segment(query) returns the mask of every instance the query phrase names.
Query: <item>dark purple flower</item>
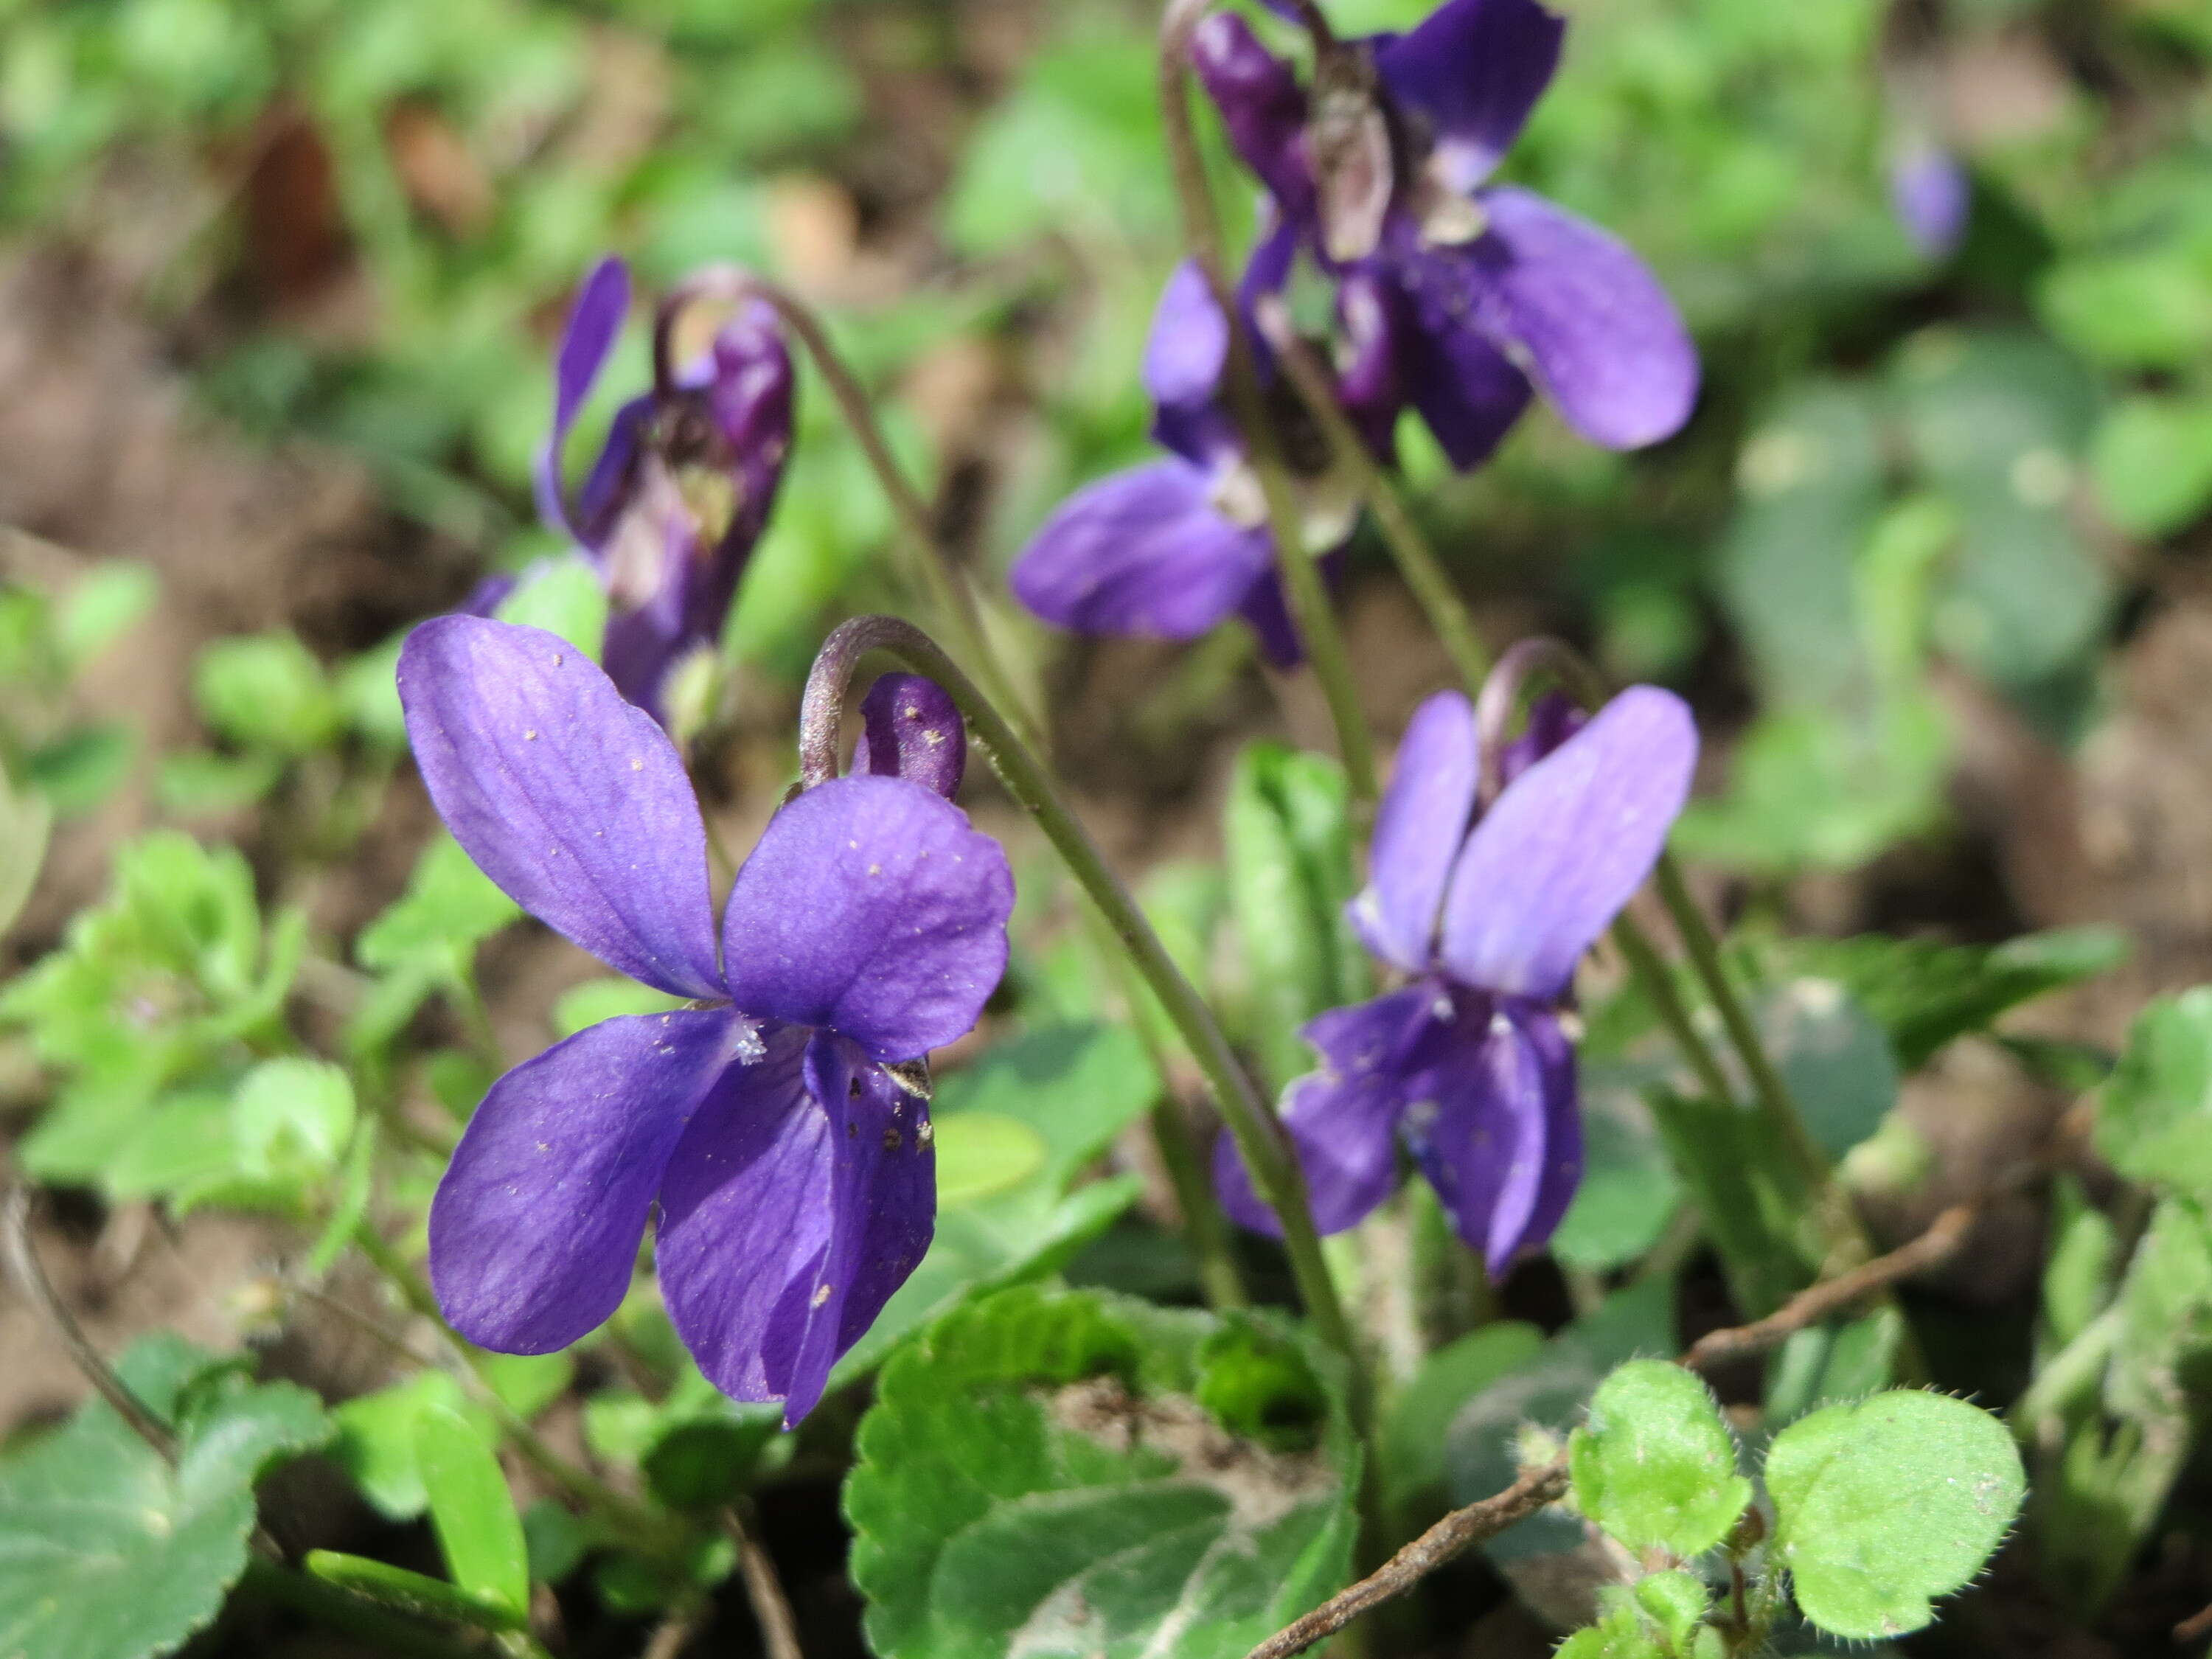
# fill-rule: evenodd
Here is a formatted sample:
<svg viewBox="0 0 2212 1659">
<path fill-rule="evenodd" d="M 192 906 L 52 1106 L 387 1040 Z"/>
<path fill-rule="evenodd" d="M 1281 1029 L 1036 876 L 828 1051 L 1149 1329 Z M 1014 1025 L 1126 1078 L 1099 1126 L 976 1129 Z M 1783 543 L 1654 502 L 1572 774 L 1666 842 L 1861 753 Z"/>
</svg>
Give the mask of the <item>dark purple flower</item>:
<svg viewBox="0 0 2212 1659">
<path fill-rule="evenodd" d="M 750 303 L 723 325 L 701 359 L 658 375 L 663 384 L 623 404 L 572 509 L 562 483 L 562 459 L 567 437 L 619 333 L 629 304 L 629 283 L 623 262 L 611 257 L 592 269 L 578 295 L 556 356 L 556 417 L 534 471 L 538 511 L 550 526 L 572 536 L 594 562 L 610 597 L 604 657 L 607 671 L 624 696 L 665 719 L 664 696 L 670 672 L 684 657 L 717 641 L 746 562 L 767 522 L 793 436 L 793 374 L 775 313 L 764 301 Z"/>
<path fill-rule="evenodd" d="M 1010 571 L 1010 585 L 1022 603 L 1044 620 L 1078 632 L 1182 640 L 1204 635 L 1235 612 L 1254 627 L 1270 658 L 1279 665 L 1295 665 L 1302 654 L 1276 575 L 1274 544 L 1258 480 L 1223 398 L 1222 380 L 1228 351 L 1227 323 L 1195 266 L 1186 263 L 1170 279 L 1155 318 L 1145 358 L 1143 380 L 1155 406 L 1153 434 L 1170 456 L 1099 480 L 1066 501 L 1038 532 Z M 1327 560 L 1347 540 L 1357 512 L 1350 482 L 1334 474 L 1287 387 L 1271 387 L 1304 519 L 1308 553 Z"/>
<path fill-rule="evenodd" d="M 1376 822 L 1369 884 L 1348 910 L 1367 947 L 1411 981 L 1370 1002 L 1324 1013 L 1304 1028 L 1322 1066 L 1285 1090 L 1282 1115 L 1304 1168 L 1319 1231 L 1331 1234 L 1357 1224 L 1394 1189 L 1401 1136 L 1466 1243 L 1500 1276 L 1522 1250 L 1542 1246 L 1562 1218 L 1579 1179 L 1582 1158 L 1572 1047 L 1558 1016 L 1580 957 L 1646 878 L 1686 796 L 1698 742 L 1689 711 L 1672 693 L 1635 686 L 1585 722 L 1556 699 L 1538 703 L 1527 733 L 1500 753 L 1497 799 L 1483 807 L 1476 714 L 1464 696 L 1444 691 L 1424 702 L 1407 727 Z M 1231 1214 L 1256 1231 L 1277 1231 L 1227 1139 L 1217 1148 L 1216 1180 Z"/>
<path fill-rule="evenodd" d="M 1966 172 L 1951 153 L 1931 143 L 1919 143 L 1905 149 L 1893 161 L 1890 178 L 1891 201 L 1898 221 L 1922 252 L 1931 258 L 1944 258 L 1955 250 L 1964 236 L 1972 209 L 1972 185 Z"/>
<path fill-rule="evenodd" d="M 1565 22 L 1533 0 L 1448 0 L 1412 32 L 1341 42 L 1322 55 L 1310 94 L 1234 12 L 1215 12 L 1196 28 L 1192 58 L 1240 154 L 1268 190 L 1272 222 L 1255 264 L 1285 272 L 1301 252 L 1342 285 L 1359 281 L 1395 373 L 1376 381 L 1367 419 L 1380 423 L 1410 401 L 1459 469 L 1483 461 L 1525 409 L 1534 381 L 1578 434 L 1608 448 L 1636 448 L 1672 435 L 1688 417 L 1700 378 L 1695 350 L 1672 303 L 1645 265 L 1617 239 L 1525 190 L 1487 184 L 1556 69 Z"/>
<path fill-rule="evenodd" d="M 402 651 L 398 682 L 416 761 L 441 817 L 486 874 L 531 913 L 617 970 L 692 1003 L 676 1012 L 610 1018 L 506 1073 L 477 1109 L 429 1213 L 431 1277 L 444 1314 L 467 1339 L 501 1352 L 548 1352 L 575 1341 L 613 1313 L 629 1288 L 648 1214 L 658 1205 L 658 1274 L 675 1328 L 710 1380 L 738 1400 L 782 1400 L 791 1422 L 811 1409 L 836 1360 L 864 1331 L 928 1248 L 935 1215 L 934 1166 L 928 1108 L 894 1070 L 965 1033 L 1003 973 L 1013 887 L 1004 853 L 939 793 L 903 775 L 854 775 L 805 792 L 781 810 L 737 876 L 716 938 L 702 817 L 677 751 L 658 725 L 572 647 L 546 631 L 450 616 L 418 626 Z"/>
</svg>

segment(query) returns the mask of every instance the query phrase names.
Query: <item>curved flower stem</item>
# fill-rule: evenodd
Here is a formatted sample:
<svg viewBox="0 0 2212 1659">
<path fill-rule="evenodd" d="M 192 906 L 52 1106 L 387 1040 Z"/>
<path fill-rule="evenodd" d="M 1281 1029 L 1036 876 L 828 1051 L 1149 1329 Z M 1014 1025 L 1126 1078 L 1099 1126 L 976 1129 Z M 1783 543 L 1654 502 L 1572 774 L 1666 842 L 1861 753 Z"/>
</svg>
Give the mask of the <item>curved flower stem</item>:
<svg viewBox="0 0 2212 1659">
<path fill-rule="evenodd" d="M 1385 543 L 1471 696 L 1477 695 L 1490 665 L 1486 653 L 1447 573 L 1393 481 L 1374 458 L 1342 407 L 1328 369 L 1291 325 L 1288 308 L 1278 295 L 1265 295 L 1255 303 L 1259 321 L 1287 376 L 1330 445 L 1332 461 L 1347 470 L 1372 513 Z"/>
<path fill-rule="evenodd" d="M 848 684 L 863 657 L 879 651 L 939 684 L 958 706 L 1009 793 L 1040 827 L 1107 922 L 1135 969 L 1159 1001 L 1206 1076 L 1257 1190 L 1280 1221 L 1293 1275 L 1310 1316 L 1326 1345 L 1346 1358 L 1354 1380 L 1356 1420 L 1364 1423 L 1364 1386 L 1359 1381 L 1350 1328 L 1328 1272 L 1309 1207 L 1303 1173 L 1281 1130 L 1238 1062 L 1221 1028 L 1035 757 L 989 700 L 933 640 L 899 618 L 878 616 L 848 619 L 826 639 L 809 678 L 801 712 L 801 776 L 811 787 L 837 775 L 840 721 Z"/>
<path fill-rule="evenodd" d="M 770 306 L 804 346 L 858 442 L 909 544 L 912 572 L 939 617 L 996 702 L 1010 711 L 1025 735 L 1034 736 L 1031 721 L 991 647 L 976 599 L 939 532 L 927 503 L 902 471 L 859 378 L 836 349 L 820 315 L 782 285 L 736 265 L 718 265 L 699 271 L 671 291 L 656 316 L 653 347 L 655 385 L 667 384 L 672 373 L 672 336 L 676 320 L 689 304 L 710 299 L 737 304 L 751 298 Z"/>
<path fill-rule="evenodd" d="M 1169 0 L 1161 27 L 1159 66 L 1163 118 L 1173 179 L 1190 252 L 1228 326 L 1226 385 L 1231 407 L 1262 492 L 1278 568 L 1293 621 L 1329 708 L 1355 805 L 1370 808 L 1378 795 L 1374 754 L 1343 639 L 1317 568 L 1306 550 L 1301 519 L 1265 404 L 1249 329 L 1224 264 L 1222 233 L 1192 124 L 1186 76 L 1190 34 L 1213 0 Z"/>
<path fill-rule="evenodd" d="M 1662 854 L 1656 869 L 1656 887 L 1697 972 L 1749 1078 L 1760 1108 L 1798 1164 L 1800 1171 L 1816 1190 L 1829 1179 L 1829 1159 L 1810 1135 L 1797 1103 L 1765 1049 L 1749 1014 L 1733 988 L 1716 939 L 1672 855 Z"/>
</svg>

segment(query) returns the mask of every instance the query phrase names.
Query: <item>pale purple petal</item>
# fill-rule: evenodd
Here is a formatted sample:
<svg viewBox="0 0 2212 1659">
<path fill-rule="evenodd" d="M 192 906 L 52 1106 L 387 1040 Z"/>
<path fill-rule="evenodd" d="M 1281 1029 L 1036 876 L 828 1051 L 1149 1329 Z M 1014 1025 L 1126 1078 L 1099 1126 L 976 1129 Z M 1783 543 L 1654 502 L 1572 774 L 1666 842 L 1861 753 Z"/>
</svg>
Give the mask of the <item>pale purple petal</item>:
<svg viewBox="0 0 2212 1659">
<path fill-rule="evenodd" d="M 1441 989 L 1425 981 L 1358 1006 L 1328 1012 L 1308 1024 L 1301 1033 L 1322 1053 L 1321 1068 L 1293 1082 L 1285 1091 L 1280 1118 L 1298 1156 L 1316 1229 L 1326 1236 L 1353 1227 L 1387 1198 L 1397 1183 L 1396 1133 L 1407 1077 L 1433 1021 Z M 1217 1143 L 1213 1174 L 1224 1207 L 1235 1220 L 1256 1231 L 1279 1237 L 1279 1223 L 1257 1194 L 1231 1138 L 1224 1133 Z"/>
<path fill-rule="evenodd" d="M 1233 611 L 1272 562 L 1269 540 L 1264 530 L 1242 528 L 1217 513 L 1209 497 L 1207 475 L 1179 460 L 1164 460 L 1109 477 L 1086 487 L 1057 509 L 1009 573 L 1010 586 L 1024 605 L 1046 621 L 1078 632 L 1184 640 L 1206 633 Z"/>
<path fill-rule="evenodd" d="M 860 709 L 863 728 L 853 753 L 852 772 L 901 777 L 925 787 L 949 800 L 956 796 L 963 775 L 966 750 L 964 723 L 957 705 L 937 683 L 921 676 L 900 673 L 878 677 L 863 700 Z"/>
<path fill-rule="evenodd" d="M 471 617 L 444 617 L 417 626 L 403 646 L 397 679 L 416 763 L 441 817 L 486 875 L 529 912 L 617 970 L 676 995 L 720 997 L 702 817 L 681 759 L 650 715 L 624 700 L 605 673 L 566 641 L 546 631 Z"/>
<path fill-rule="evenodd" d="M 1520 775 L 1479 820 L 1451 875 L 1444 908 L 1441 958 L 1458 982 L 1494 993 L 1553 1001 L 1565 991 L 1580 957 L 1647 877 L 1687 795 L 1698 745 L 1694 721 L 1680 698 L 1656 688 L 1638 685 L 1618 695 L 1577 734 Z"/>
<path fill-rule="evenodd" d="M 590 1027 L 503 1075 L 477 1109 L 439 1186 L 429 1212 L 430 1273 L 441 1310 L 456 1329 L 477 1345 L 504 1352 L 549 1352 L 579 1339 L 613 1313 L 629 1287 L 651 1203 L 691 1111 L 751 1038 L 751 1024 L 725 1009 L 619 1017 Z"/>
<path fill-rule="evenodd" d="M 1291 66 L 1271 53 L 1239 15 L 1223 9 L 1204 19 L 1193 33 L 1190 48 L 1193 68 L 1220 112 L 1232 144 L 1259 179 L 1294 214 L 1302 213 L 1311 199 L 1312 190 L 1306 152 L 1307 96 Z"/>
<path fill-rule="evenodd" d="M 732 1000 L 746 1012 L 837 1031 L 878 1060 L 904 1061 L 951 1042 L 969 1030 L 1004 971 L 1014 884 L 999 843 L 971 828 L 963 813 L 922 786 L 894 777 L 842 777 L 807 791 L 778 811 L 735 879 L 724 923 L 725 969 Z"/>
<path fill-rule="evenodd" d="M 1380 46 L 1376 54 L 1376 68 L 1402 112 L 1431 143 L 1431 165 L 1442 181 L 1465 193 L 1486 180 L 1514 142 L 1557 69 L 1565 21 L 1531 0 L 1447 0 L 1415 28 Z"/>
<path fill-rule="evenodd" d="M 1592 442 L 1619 449 L 1637 448 L 1669 437 L 1687 421 L 1699 387 L 1698 353 L 1671 299 L 1640 258 L 1616 238 L 1526 191 L 1500 186 L 1481 198 L 1490 229 L 1470 250 L 1486 266 L 1493 304 L 1486 308 L 1491 324 L 1571 426 Z"/>
<path fill-rule="evenodd" d="M 1216 397 L 1227 354 L 1230 331 L 1196 262 L 1187 260 L 1176 265 L 1163 291 L 1146 342 L 1141 376 L 1147 392 L 1156 404 L 1169 405 L 1207 402 Z"/>
<path fill-rule="evenodd" d="M 1370 884 L 1351 902 L 1349 917 L 1370 951 L 1409 974 L 1425 972 L 1432 965 L 1447 881 L 1465 841 L 1477 793 L 1479 757 L 1474 709 L 1464 694 L 1449 690 L 1431 696 L 1416 709 L 1400 743 L 1388 787 L 1379 807 L 1370 853 Z"/>
<path fill-rule="evenodd" d="M 757 1065 L 732 1068 L 695 1118 L 669 1164 L 656 1261 L 672 1323 L 708 1377 L 735 1399 L 785 1401 L 787 1424 L 811 1411 L 836 1360 L 869 1326 L 927 1249 L 934 1224 L 934 1171 L 925 1109 L 842 1039 L 782 1027 Z"/>
<path fill-rule="evenodd" d="M 1564 1185 L 1570 1194 L 1581 1165 L 1578 1128 L 1569 1144 L 1554 1144 L 1554 1129 L 1574 1114 L 1572 1055 L 1547 1015 L 1547 1034 L 1536 1037 L 1506 1011 L 1490 1012 L 1486 998 L 1462 999 L 1461 1018 L 1465 1023 L 1428 1072 L 1412 1082 L 1406 1120 L 1408 1142 L 1462 1240 L 1482 1256 L 1492 1278 L 1502 1278 L 1522 1248 L 1543 1243 L 1558 1216 L 1540 1233 L 1538 1224 Z"/>
<path fill-rule="evenodd" d="M 556 357 L 556 404 L 551 431 L 536 456 L 533 480 L 539 515 L 548 527 L 566 532 L 569 528 L 562 477 L 562 459 L 568 434 L 621 330 L 630 301 L 627 267 L 620 258 L 611 256 L 600 261 L 587 276 L 571 309 Z"/>
<path fill-rule="evenodd" d="M 1956 158 L 1937 145 L 1922 143 L 1906 151 L 1893 164 L 1890 179 L 1891 202 L 1899 222 L 1918 248 L 1932 259 L 1946 257 L 1956 249 L 1964 235 L 1971 213 L 1972 184 Z"/>
</svg>

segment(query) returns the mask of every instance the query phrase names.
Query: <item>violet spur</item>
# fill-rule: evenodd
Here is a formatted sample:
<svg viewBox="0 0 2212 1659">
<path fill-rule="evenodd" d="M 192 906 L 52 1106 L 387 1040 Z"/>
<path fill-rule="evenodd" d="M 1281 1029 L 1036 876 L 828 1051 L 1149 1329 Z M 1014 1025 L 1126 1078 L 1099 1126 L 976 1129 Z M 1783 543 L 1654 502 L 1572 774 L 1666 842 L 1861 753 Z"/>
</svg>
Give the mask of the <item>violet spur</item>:
<svg viewBox="0 0 2212 1659">
<path fill-rule="evenodd" d="M 503 1075 L 469 1122 L 429 1211 L 430 1279 L 447 1319 L 468 1340 L 500 1352 L 548 1352 L 575 1341 L 612 1314 L 629 1290 L 647 1220 L 657 1206 L 656 1267 L 673 1326 L 708 1378 L 734 1399 L 784 1401 L 787 1423 L 811 1410 L 836 1361 L 865 1331 L 930 1244 L 936 1201 L 931 1120 L 904 1067 L 969 1030 L 1004 972 L 1014 885 L 1003 850 L 928 783 L 957 783 L 959 734 L 941 723 L 947 706 L 910 684 L 895 687 L 863 773 L 819 784 L 782 806 L 737 875 L 716 936 L 703 821 L 679 757 L 664 731 L 573 646 L 545 631 L 465 616 L 418 626 L 401 653 L 398 684 L 417 763 L 441 817 L 486 874 L 526 910 L 608 965 L 691 1004 L 674 1012 L 610 1018 Z"/>
</svg>

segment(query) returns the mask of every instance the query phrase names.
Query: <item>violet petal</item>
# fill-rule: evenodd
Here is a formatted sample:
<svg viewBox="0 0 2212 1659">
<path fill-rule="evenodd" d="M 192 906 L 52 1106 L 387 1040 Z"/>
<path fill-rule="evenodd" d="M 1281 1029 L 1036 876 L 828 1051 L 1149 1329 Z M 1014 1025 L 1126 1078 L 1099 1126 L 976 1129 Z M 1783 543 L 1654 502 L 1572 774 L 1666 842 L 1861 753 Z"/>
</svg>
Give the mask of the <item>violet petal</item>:
<svg viewBox="0 0 2212 1659">
<path fill-rule="evenodd" d="M 539 516 L 548 527 L 568 534 L 570 522 L 565 507 L 562 462 L 567 436 L 620 331 L 629 305 L 629 283 L 625 262 L 612 256 L 602 259 L 586 276 L 569 313 L 556 356 L 554 420 L 549 435 L 538 452 L 533 466 L 533 483 Z"/>
<path fill-rule="evenodd" d="M 1433 1020 L 1439 988 L 1425 981 L 1359 1005 L 1328 1012 L 1308 1024 L 1301 1033 L 1322 1053 L 1321 1068 L 1293 1082 L 1285 1091 L 1280 1116 L 1298 1157 L 1316 1229 L 1324 1235 L 1346 1231 L 1370 1214 L 1397 1185 L 1396 1133 L 1409 1066 Z M 1214 1164 L 1215 1185 L 1227 1212 L 1243 1226 L 1272 1236 L 1280 1236 L 1279 1223 L 1257 1194 L 1231 1139 L 1224 1133 L 1216 1144 Z"/>
<path fill-rule="evenodd" d="M 1431 165 L 1443 182 L 1465 193 L 1486 180 L 1513 143 L 1557 70 L 1565 21 L 1531 0 L 1446 0 L 1419 26 L 1377 48 L 1375 65 L 1385 86 L 1404 111 L 1426 130 L 1432 144 Z"/>
<path fill-rule="evenodd" d="M 1424 973 L 1432 965 L 1447 882 L 1467 836 L 1477 793 L 1479 758 L 1474 709 L 1464 694 L 1449 690 L 1432 695 L 1418 708 L 1405 730 L 1377 814 L 1370 855 L 1370 882 L 1348 908 L 1349 919 L 1371 952 L 1408 973 Z"/>
<path fill-rule="evenodd" d="M 1487 265 L 1494 305 L 1486 309 L 1504 340 L 1525 356 L 1530 371 L 1570 426 L 1593 442 L 1620 450 L 1643 447 L 1672 436 L 1686 421 L 1696 399 L 1700 374 L 1697 352 L 1670 298 L 1641 258 L 1611 234 L 1526 191 L 1502 186 L 1482 196 L 1490 230 L 1470 250 Z"/>
<path fill-rule="evenodd" d="M 1243 160 L 1292 215 L 1303 215 L 1313 196 L 1306 150 L 1307 95 L 1291 67 L 1267 49 L 1243 19 L 1224 9 L 1206 16 L 1194 31 L 1190 44 L 1192 68 L 1220 112 L 1231 143 Z"/>
<path fill-rule="evenodd" d="M 1448 247 L 1411 251 L 1395 263 L 1393 273 L 1409 302 L 1410 325 L 1406 328 L 1400 364 L 1405 391 L 1455 469 L 1468 471 L 1488 459 L 1526 410 L 1534 391 L 1528 378 L 1479 325 L 1487 277 L 1474 248 Z"/>
<path fill-rule="evenodd" d="M 851 772 L 900 777 L 925 787 L 949 800 L 956 797 L 964 773 L 966 744 L 963 719 L 950 696 L 933 681 L 919 675 L 896 673 L 878 677 L 863 699 L 860 708 L 863 727 L 852 756 Z"/>
<path fill-rule="evenodd" d="M 1487 991 L 1552 1002 L 1565 992 L 1580 957 L 1641 884 L 1663 848 L 1669 829 L 1686 798 L 1698 746 L 1694 721 L 1680 698 L 1656 688 L 1637 685 L 1613 698 L 1581 732 L 1515 779 L 1477 823 L 1452 872 L 1445 900 L 1441 957 L 1457 981 Z"/>
<path fill-rule="evenodd" d="M 1014 886 L 1004 853 L 994 840 L 973 830 L 963 812 L 921 785 L 896 778 L 870 775 L 839 778 L 807 791 L 778 811 L 735 879 L 724 923 L 726 974 L 732 1001 L 750 1013 L 837 1031 L 878 1061 L 906 1061 L 951 1042 L 969 1030 L 1004 971 Z"/>
<path fill-rule="evenodd" d="M 1416 1158 L 1463 1242 L 1482 1256 L 1492 1278 L 1502 1278 L 1523 1247 L 1543 1242 L 1535 1229 L 1540 1200 L 1559 1192 L 1567 1164 L 1579 1174 L 1579 1133 L 1571 1147 L 1553 1147 L 1551 1138 L 1561 1100 L 1570 1117 L 1574 1110 L 1571 1056 L 1564 1042 L 1538 1042 L 1504 1009 L 1492 1014 L 1480 999 L 1470 999 L 1462 1017 L 1469 1022 L 1431 1069 L 1412 1085 L 1418 1097 L 1407 1114 L 1407 1136 Z"/>
<path fill-rule="evenodd" d="M 1500 785 L 1509 785 L 1532 764 L 1555 750 L 1588 723 L 1589 714 L 1563 693 L 1550 691 L 1538 697 L 1529 708 L 1522 733 L 1505 744 L 1499 762 Z"/>
<path fill-rule="evenodd" d="M 1237 526 L 1214 510 L 1206 473 L 1172 459 L 1109 476 L 1086 487 L 1060 506 L 1013 566 L 1008 580 L 1020 602 L 1042 619 L 1078 632 L 1184 640 L 1204 635 L 1233 611 L 1273 561 L 1266 531 Z"/>
<path fill-rule="evenodd" d="M 677 996 L 720 997 L 703 830 L 696 797 L 678 754 L 650 715 L 624 700 L 605 673 L 568 642 L 544 630 L 472 617 L 447 616 L 416 626 L 403 647 L 397 678 L 416 763 L 441 817 L 486 875 L 526 909 L 616 969 Z"/>
<path fill-rule="evenodd" d="M 453 1326 L 471 1341 L 501 1352 L 547 1352 L 576 1340 L 612 1314 L 629 1287 L 651 1203 L 690 1112 L 751 1035 L 751 1024 L 726 1009 L 618 1017 L 590 1027 L 506 1073 L 491 1089 L 467 1125 L 429 1212 L 430 1275 L 441 1308 Z"/>
</svg>

